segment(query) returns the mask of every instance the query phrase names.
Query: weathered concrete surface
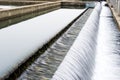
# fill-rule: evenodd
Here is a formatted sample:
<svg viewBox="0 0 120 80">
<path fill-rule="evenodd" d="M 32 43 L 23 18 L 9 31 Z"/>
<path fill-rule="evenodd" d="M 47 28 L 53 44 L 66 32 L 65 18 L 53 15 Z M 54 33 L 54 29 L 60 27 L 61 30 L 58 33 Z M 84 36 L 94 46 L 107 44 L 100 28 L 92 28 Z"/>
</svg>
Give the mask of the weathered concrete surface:
<svg viewBox="0 0 120 80">
<path fill-rule="evenodd" d="M 61 7 L 64 8 L 85 8 L 86 6 L 86 4 L 85 3 L 81 3 L 80 1 L 78 2 L 61 2 Z"/>
<path fill-rule="evenodd" d="M 95 5 L 96 1 L 91 1 L 93 2 L 89 1 L 62 1 L 61 3 L 61 7 L 64 8 L 79 8 L 92 7 L 92 8 L 96 6 Z"/>
<path fill-rule="evenodd" d="M 0 0 L 2 3 L 2 1 L 9 2 L 25 2 L 23 1 L 28 2 L 30 1 L 31 2 L 35 1 L 34 2 L 40 1 L 38 2 L 51 2 L 60 1 L 62 0 Z"/>
<path fill-rule="evenodd" d="M 41 0 L 42 1 L 38 0 L 0 0 L 0 5 L 12 5 L 21 6 L 28 5 L 39 4 L 49 2 L 51 1 L 47 1 Z"/>
<path fill-rule="evenodd" d="M 52 78 L 53 75 L 59 65 L 64 58 L 64 57 L 70 48 L 77 36 L 81 29 L 84 25 L 87 19 L 92 11 L 92 9 L 88 9 L 73 25 L 57 40 L 54 44 L 47 49 L 48 50 L 44 52 L 43 55 L 39 56 L 39 58 L 30 66 L 29 67 L 17 80 L 50 80 L 48 79 Z M 39 52 L 41 52 L 40 50 Z"/>
<path fill-rule="evenodd" d="M 39 4 L 47 2 L 45 1 L 20 1 L 22 0 L 16 1 L 6 1 L 2 0 L 4 1 L 0 1 L 0 5 L 11 5 L 22 6 L 26 5 Z"/>
<path fill-rule="evenodd" d="M 112 12 L 115 19 L 118 25 L 120 31 L 120 17 L 113 7 L 111 7 Z"/>
<path fill-rule="evenodd" d="M 22 15 L 30 13 L 28 14 L 30 14 L 34 12 L 39 12 L 40 10 L 41 14 L 46 11 L 46 13 L 49 9 L 51 10 L 58 9 L 62 7 L 63 8 L 83 8 L 87 5 L 84 4 L 88 3 L 92 3 L 90 2 L 84 1 L 86 2 L 82 1 L 72 2 L 68 1 L 66 2 L 64 1 L 62 2 L 58 0 L 49 0 L 51 1 L 45 0 L 46 1 L 40 0 L 41 1 L 33 0 L 24 0 L 26 1 L 20 0 L 9 0 L 11 1 L 7 0 L 0 0 L 0 4 L 8 4 L 8 5 L 12 4 L 16 5 L 14 4 L 19 5 L 23 5 L 23 6 L 16 8 L 7 10 L 1 9 L 0 12 L 0 17 L 1 15 L 0 20 L 10 19 L 8 18 L 18 17 Z M 28 4 L 30 5 L 27 5 Z"/>
<path fill-rule="evenodd" d="M 79 3 L 96 3 L 98 1 L 94 0 L 90 1 L 86 0 L 62 0 L 62 2 L 66 2 Z"/>
<path fill-rule="evenodd" d="M 9 18 L 13 18 L 14 17 L 23 15 L 29 13 L 29 14 L 33 12 L 40 11 L 42 13 L 49 10 L 50 9 L 54 9 L 55 8 L 59 9 L 61 4 L 58 0 L 57 2 L 49 2 L 41 4 L 37 4 L 33 5 L 23 6 L 18 8 L 7 10 L 1 10 L 0 13 L 0 17 L 1 15 L 0 20 L 4 20 Z"/>
<path fill-rule="evenodd" d="M 3 28 L 7 27 L 13 24 L 20 23 L 18 22 L 24 21 L 28 19 L 30 19 L 37 16 L 44 14 L 48 12 L 50 12 L 54 10 L 57 10 L 59 8 L 58 7 L 52 8 L 51 8 L 47 10 L 43 11 L 33 12 L 29 14 L 30 13 L 23 15 L 20 16 L 20 15 L 17 17 L 10 18 L 5 20 L 0 21 L 0 29 Z M 1 8 L 0 10 L 2 10 Z"/>
<path fill-rule="evenodd" d="M 118 12 L 114 12 L 116 11 L 112 8 L 111 8 L 115 19 L 116 19 L 119 29 L 120 31 L 120 16 L 116 13 Z"/>
</svg>

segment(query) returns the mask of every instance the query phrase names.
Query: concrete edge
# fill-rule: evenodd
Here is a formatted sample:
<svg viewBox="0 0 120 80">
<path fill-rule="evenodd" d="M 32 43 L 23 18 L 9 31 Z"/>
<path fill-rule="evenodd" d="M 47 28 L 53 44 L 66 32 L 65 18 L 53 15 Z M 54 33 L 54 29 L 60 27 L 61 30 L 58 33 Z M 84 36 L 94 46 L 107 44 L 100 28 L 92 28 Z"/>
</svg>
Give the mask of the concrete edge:
<svg viewBox="0 0 120 80">
<path fill-rule="evenodd" d="M 17 77 L 17 73 L 20 72 L 19 67 L 20 69 L 26 66 L 28 67 L 29 66 L 28 63 L 31 62 L 31 58 L 32 60 L 36 58 L 33 58 L 37 55 L 35 54 L 33 54 L 31 55 L 22 62 L 18 64 L 18 66 L 12 71 L 7 75 L 0 79 L 2 80 L 6 79 L 4 80 L 9 80 L 9 78 L 14 77 L 15 79 L 11 78 L 14 80 L 19 76 L 19 74 Z M 52 45 L 50 43 L 54 41 L 54 40 L 59 38 L 67 29 L 69 29 L 70 26 L 80 17 L 90 8 L 86 8 L 81 14 L 74 19 L 63 29 L 58 33 L 50 40 L 45 44 L 42 46 L 43 47 L 37 50 L 46 49 L 48 45 Z M 36 53 L 39 51 L 34 52 Z M 21 74 L 23 72 L 22 70 Z M 56 39 L 56 37 L 57 37 L 57 38 Z"/>
<path fill-rule="evenodd" d="M 61 2 L 59 1 L 55 1 L 57 2 L 49 2 L 41 4 L 36 4 L 25 6 L 20 7 L 7 10 L 1 10 L 0 13 L 0 17 L 1 15 L 0 20 L 5 20 L 9 18 L 11 18 L 22 15 L 29 13 L 31 13 L 37 11 L 41 11 L 42 12 L 49 9 L 53 8 L 58 7 L 60 8 L 61 6 Z"/>
<path fill-rule="evenodd" d="M 109 4 L 109 6 L 112 12 L 114 18 L 117 24 L 119 30 L 120 32 L 120 17 L 117 13 L 113 8 L 112 6 L 111 8 Z"/>
</svg>

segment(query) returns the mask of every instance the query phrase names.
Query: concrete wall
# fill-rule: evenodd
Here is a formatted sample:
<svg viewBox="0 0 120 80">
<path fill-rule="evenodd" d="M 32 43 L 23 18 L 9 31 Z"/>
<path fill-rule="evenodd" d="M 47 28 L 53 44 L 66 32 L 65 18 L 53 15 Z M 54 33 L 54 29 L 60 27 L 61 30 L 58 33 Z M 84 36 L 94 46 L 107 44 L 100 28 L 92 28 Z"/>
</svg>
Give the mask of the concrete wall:
<svg viewBox="0 0 120 80">
<path fill-rule="evenodd" d="M 59 9 L 61 5 L 61 2 L 57 1 L 58 2 L 49 2 L 41 4 L 36 4 L 32 5 L 24 6 L 17 8 L 8 10 L 4 10 L 0 11 L 0 20 L 3 20 L 11 18 L 16 17 L 29 13 L 29 14 L 33 12 L 37 12 L 38 11 L 42 13 L 45 12 L 56 9 Z"/>
<path fill-rule="evenodd" d="M 64 8 L 80 8 L 91 7 L 91 8 L 95 7 L 95 5 L 96 1 L 91 1 L 93 2 L 89 1 L 62 1 L 61 3 L 61 7 Z"/>
<path fill-rule="evenodd" d="M 116 14 L 120 16 L 120 0 L 107 0 L 110 6 L 114 8 L 114 10 L 118 13 Z"/>
<path fill-rule="evenodd" d="M 70 2 L 66 1 L 68 2 L 61 2 L 61 7 L 64 8 L 85 8 L 86 7 L 85 3 L 79 2 L 80 1 L 76 2 L 72 2 L 68 1 Z"/>
<path fill-rule="evenodd" d="M 34 12 L 38 12 L 42 14 L 45 13 L 46 13 L 53 10 L 58 9 L 62 7 L 63 8 L 85 8 L 86 5 L 84 4 L 88 2 L 83 2 L 79 1 L 75 2 L 77 1 L 69 2 L 71 1 L 67 2 L 56 1 L 52 2 L 47 2 L 45 1 L 44 3 L 44 1 L 40 3 L 39 1 L 31 1 L 35 3 L 36 4 L 34 4 L 28 1 L 29 3 L 28 4 L 30 3 L 31 5 L 25 5 L 27 6 L 24 5 L 20 7 L 12 9 L 6 10 L 0 10 L 0 17 L 1 15 L 0 20 L 5 20 L 16 17 L 19 17 L 26 14 L 30 14 Z M 17 1 L 19 0 L 17 0 L 16 1 L 17 4 L 21 4 L 22 3 Z M 15 0 L 13 0 L 13 2 L 9 1 L 13 4 Z M 24 1 L 22 2 L 26 2 L 28 0 Z M 7 1 L 9 0 L 4 0 L 6 1 Z M 4 1 L 2 0 L 0 0 L 1 1 Z M 20 0 L 21 1 L 23 0 Z M 1 5 L 1 2 L 0 3 Z"/>
<path fill-rule="evenodd" d="M 7 0 L 3 1 L 5 0 L 0 0 L 0 5 L 12 5 L 21 6 L 34 4 L 39 4 L 44 3 L 49 1 L 20 1 L 22 0 L 11 1 Z"/>
</svg>

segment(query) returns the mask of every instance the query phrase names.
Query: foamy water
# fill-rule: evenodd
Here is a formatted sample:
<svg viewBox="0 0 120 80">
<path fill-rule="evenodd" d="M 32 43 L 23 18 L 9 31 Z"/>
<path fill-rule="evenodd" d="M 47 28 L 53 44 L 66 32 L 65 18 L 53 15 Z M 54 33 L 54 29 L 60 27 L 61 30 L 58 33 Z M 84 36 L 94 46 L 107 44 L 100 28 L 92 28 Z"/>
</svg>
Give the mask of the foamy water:
<svg viewBox="0 0 120 80">
<path fill-rule="evenodd" d="M 90 79 L 92 75 L 93 70 L 94 62 L 96 47 L 96 41 L 98 30 L 99 21 L 99 17 L 101 9 L 101 6 L 99 2 L 97 5 L 90 16 L 85 25 L 78 36 L 73 45 L 67 54 L 65 58 L 61 64 L 58 69 L 55 73 L 52 79 L 53 80 L 90 80 Z"/>
<path fill-rule="evenodd" d="M 92 78 L 94 78 L 91 80 L 120 80 L 120 53 L 120 33 L 116 24 L 113 18 L 111 11 L 108 7 L 102 6 L 102 9 L 100 17 L 100 21 L 99 30 L 97 44 L 96 56 L 95 61 L 95 65 L 94 74 Z"/>
<path fill-rule="evenodd" d="M 120 80 L 120 37 L 120 33 L 118 29 L 114 19 L 112 13 L 110 9 L 106 4 L 106 2 L 102 2 L 101 5 L 98 3 L 90 17 L 86 23 L 84 27 L 81 31 L 75 42 L 67 54 L 65 58 L 61 64 L 58 68 L 53 77 L 52 80 Z M 102 5 L 102 9 L 101 7 Z"/>
<path fill-rule="evenodd" d="M 51 39 L 58 33 L 63 29 L 74 19 L 82 13 L 85 9 L 61 9 L 54 11 L 34 18 L 33 18 L 29 20 L 24 21 L 14 25 L 4 28 L 0 30 L 0 78 L 2 78 L 7 75 L 20 65 L 21 63 L 32 55 L 40 48 Z"/>
</svg>

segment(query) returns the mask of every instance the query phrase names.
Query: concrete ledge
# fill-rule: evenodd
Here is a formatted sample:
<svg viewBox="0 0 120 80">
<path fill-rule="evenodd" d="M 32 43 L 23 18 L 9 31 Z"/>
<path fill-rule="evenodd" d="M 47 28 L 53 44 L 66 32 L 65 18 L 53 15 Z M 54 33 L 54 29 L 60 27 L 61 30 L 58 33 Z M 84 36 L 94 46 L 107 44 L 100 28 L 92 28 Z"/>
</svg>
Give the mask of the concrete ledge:
<svg viewBox="0 0 120 80">
<path fill-rule="evenodd" d="M 85 8 L 86 4 L 85 6 L 85 3 L 83 3 L 79 1 L 80 2 L 61 2 L 61 7 L 64 8 Z"/>
<path fill-rule="evenodd" d="M 39 4 L 47 2 L 45 1 L 12 1 L 14 2 L 8 1 L 0 1 L 0 4 L 3 5 L 13 5 L 22 6 L 27 5 L 38 4 L 39 2 Z"/>
<path fill-rule="evenodd" d="M 119 29 L 120 31 L 120 17 L 116 11 L 111 7 L 112 12 L 115 19 L 117 23 Z"/>
<path fill-rule="evenodd" d="M 1 15 L 0 20 L 5 20 L 6 19 L 15 17 L 29 13 L 36 12 L 37 11 L 41 11 L 41 13 L 47 11 L 45 10 L 49 11 L 47 10 L 54 8 L 58 8 L 59 9 L 61 4 L 58 0 L 57 2 L 49 2 L 41 4 L 36 4 L 32 5 L 24 6 L 21 7 L 8 10 L 4 10 L 0 11 L 0 17 Z"/>
<path fill-rule="evenodd" d="M 27 51 L 33 51 L 29 53 L 26 57 L 26 59 L 24 55 L 24 58 L 20 58 L 22 59 L 20 60 L 17 58 L 17 62 L 18 60 L 19 62 L 18 61 L 16 65 L 16 62 L 15 65 L 12 65 L 13 67 L 14 68 L 10 68 L 11 66 L 10 67 L 9 65 L 9 70 L 6 74 L 5 72 L 5 77 L 4 75 L 4 71 L 3 73 L 2 70 L 4 69 L 0 70 L 0 72 L 2 72 L 3 75 L 3 78 L 2 76 L 1 74 L 0 77 L 1 79 L 4 78 L 8 77 L 9 74 L 13 71 L 14 71 L 14 69 L 18 68 L 18 66 L 22 64 L 25 61 L 37 51 L 37 49 L 39 49 L 40 48 L 56 35 L 58 33 L 62 30 L 74 20 L 74 18 L 75 18 L 84 12 L 85 8 L 84 10 L 80 10 L 74 11 L 76 10 L 70 11 L 66 11 L 64 10 L 60 11 L 60 10 L 50 13 L 47 14 L 42 16 L 37 17 L 31 20 L 26 21 L 19 24 L 13 25 L 14 28 L 19 29 L 19 27 L 23 29 L 20 29 L 24 32 L 25 31 L 25 34 L 29 35 L 29 34 L 29 30 L 28 33 L 26 32 L 27 30 L 24 30 L 28 28 L 28 29 L 31 28 L 30 30 L 33 32 L 30 32 L 31 33 L 34 35 L 38 34 L 38 39 L 35 35 L 35 38 L 33 36 L 31 37 L 32 39 L 28 38 L 30 39 L 28 40 L 31 40 L 34 39 L 33 42 L 33 44 L 35 40 L 35 42 L 38 41 L 38 43 L 40 39 L 40 43 L 38 44 L 37 42 L 37 44 L 35 43 L 35 45 L 31 45 L 35 47 L 36 44 L 36 48 L 36 49 L 31 47 L 31 49 L 32 49 L 34 50 L 29 50 Z M 68 17 L 65 18 L 65 21 L 64 21 L 61 19 L 59 21 L 59 17 L 60 18 L 64 18 L 65 15 L 63 15 L 64 11 L 66 13 L 70 12 L 68 13 L 72 13 L 70 14 L 66 14 Z M 37 22 L 39 19 L 40 23 L 41 21 L 45 21 L 46 24 L 47 23 L 49 24 L 42 25 L 45 23 L 43 22 L 44 23 L 39 24 L 39 22 Z M 43 30 L 47 28 L 47 26 L 51 26 L 51 29 L 47 31 L 45 30 Z M 55 23 L 48 23 L 51 21 L 51 19 L 52 17 L 54 22 L 56 19 L 56 22 Z M 44 38 L 39 37 L 42 36 L 42 37 L 46 35 L 49 35 Z M 18 30 L 17 32 L 19 36 L 19 31 L 20 33 L 22 32 Z M 47 33 L 42 35 L 41 34 L 41 33 Z M 55 25 L 58 24 L 58 26 L 56 27 L 53 26 L 57 26 Z M 37 26 L 35 27 L 29 27 L 31 26 Z M 19 58 L 21 57 L 17 54 L 17 55 Z M 31 25 L 31 22 L 35 22 L 33 23 Z M 11 28 L 13 26 L 9 27 L 7 28 Z M 25 56 L 28 53 L 24 54 Z M 62 25 L 59 25 L 60 24 L 62 23 Z M 39 26 L 41 25 L 44 27 Z M 42 31 L 43 31 L 45 32 L 40 32 Z M 25 43 L 26 43 L 26 42 L 22 41 Z M 8 68 L 7 65 L 6 68 Z M 10 34 L 9 32 L 7 33 Z M 11 44 L 11 39 L 10 42 Z M 20 40 L 15 40 L 18 41 Z M 30 41 L 27 41 L 27 43 L 28 42 Z M 4 50 L 7 51 L 9 50 Z M 10 52 L 13 53 L 15 52 Z M 21 51 L 20 54 L 21 56 Z M 14 61 L 13 58 L 12 60 Z M 1 68 L 4 68 L 2 67 L 0 67 Z M 7 30 L 9 31 L 9 29 Z M 21 37 L 23 37 L 22 35 Z M 15 36 L 14 38 L 16 38 Z M 42 41 L 43 39 L 43 43 Z M 28 48 L 30 48 L 29 46 Z M 14 50 L 16 50 L 15 48 Z M 4 61 L 3 59 L 2 61 Z M 11 64 L 10 62 L 10 65 L 11 65 Z M 4 67 L 5 70 L 6 71 L 6 70 Z M 43 19 L 45 20 L 42 20 Z M 15 27 L 16 26 L 18 27 Z M 14 29 L 13 30 L 14 32 Z M 40 36 L 39 34 L 40 33 Z M 14 41 L 13 42 L 14 44 Z M 38 48 L 37 46 L 38 45 Z M 26 48 L 25 49 L 27 50 Z M 15 53 L 16 55 L 16 52 Z"/>
<path fill-rule="evenodd" d="M 35 0 L 37 1 L 33 1 L 27 2 L 30 0 L 24 0 L 26 1 L 20 0 L 21 1 L 16 0 L 18 1 L 12 0 L 13 1 L 4 0 L 6 1 L 1 0 L 0 1 L 0 5 L 1 4 L 5 2 L 9 2 L 4 4 L 6 4 L 11 5 L 9 4 L 14 4 L 25 5 L 17 8 L 6 10 L 2 10 L 1 8 L 0 13 L 0 17 L 1 15 L 0 20 L 6 20 L 12 18 L 19 17 L 26 14 L 30 14 L 34 12 L 41 12 L 41 14 L 48 12 L 51 10 L 53 10 L 61 8 L 85 8 L 86 7 L 86 3 L 90 3 L 91 5 L 91 2 L 81 1 L 76 2 L 72 1 L 73 2 L 68 1 L 66 2 L 64 1 L 60 2 L 62 1 L 50 2 L 49 0 L 49 2 L 45 0 L 46 1 L 39 1 Z M 28 4 L 30 5 L 27 5 Z M 2 1 L 2 3 L 1 2 Z"/>
</svg>

